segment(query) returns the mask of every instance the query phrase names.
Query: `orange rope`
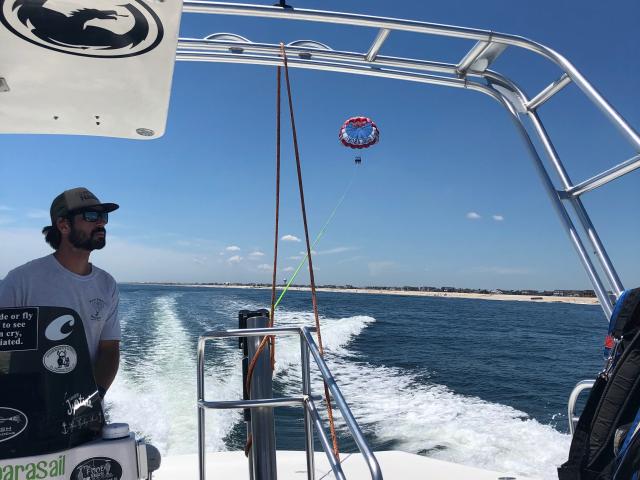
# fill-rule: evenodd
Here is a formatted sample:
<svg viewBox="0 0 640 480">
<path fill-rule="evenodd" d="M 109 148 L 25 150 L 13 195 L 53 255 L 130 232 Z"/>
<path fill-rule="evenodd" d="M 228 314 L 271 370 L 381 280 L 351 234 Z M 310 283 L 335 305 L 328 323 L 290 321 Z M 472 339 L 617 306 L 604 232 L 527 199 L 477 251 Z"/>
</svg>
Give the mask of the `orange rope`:
<svg viewBox="0 0 640 480">
<path fill-rule="evenodd" d="M 283 59 L 288 98 L 290 116 L 296 162 L 299 190 L 307 251 L 312 299 L 312 303 L 320 352 L 323 357 L 324 352 L 319 319 L 317 300 L 312 260 L 310 239 L 308 230 L 301 167 L 295 122 L 291 90 L 285 46 L 282 42 L 280 45 Z M 339 460 L 339 451 L 337 442 L 330 395 L 328 385 L 324 382 L 325 397 L 327 405 L 327 408 L 334 453 Z"/>
<path fill-rule="evenodd" d="M 281 135 L 281 67 L 277 66 L 277 89 L 276 122 L 276 184 L 275 225 L 274 248 L 274 260 L 272 282 L 272 293 L 270 313 L 268 327 L 273 327 L 274 321 L 276 294 L 276 280 L 278 249 L 279 223 L 279 203 L 280 183 L 281 145 L 280 141 Z M 250 384 L 258 357 L 262 353 L 268 342 L 271 342 L 271 369 L 275 370 L 275 336 L 268 336 L 262 340 L 248 366 L 246 384 L 246 390 L 250 393 Z M 248 456 L 252 446 L 252 435 L 249 435 L 245 447 L 245 455 Z"/>
<path fill-rule="evenodd" d="M 278 253 L 279 219 L 280 172 L 281 156 L 280 144 L 281 114 L 281 67 L 277 66 L 277 83 L 276 132 L 276 178 L 275 211 L 274 257 L 272 281 L 272 292 L 270 313 L 269 322 L 269 327 L 273 327 L 275 318 L 276 286 L 277 263 Z M 275 336 L 272 336 L 271 345 L 272 345 L 271 354 L 271 362 L 272 370 L 275 370 Z"/>
</svg>

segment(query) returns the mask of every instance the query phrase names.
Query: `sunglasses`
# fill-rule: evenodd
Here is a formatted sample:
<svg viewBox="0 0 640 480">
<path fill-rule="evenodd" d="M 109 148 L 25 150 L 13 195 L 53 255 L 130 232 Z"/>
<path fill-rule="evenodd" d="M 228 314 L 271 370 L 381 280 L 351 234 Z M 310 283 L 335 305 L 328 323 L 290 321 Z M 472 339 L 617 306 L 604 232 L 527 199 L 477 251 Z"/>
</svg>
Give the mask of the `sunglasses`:
<svg viewBox="0 0 640 480">
<path fill-rule="evenodd" d="M 102 220 L 105 224 L 108 223 L 108 212 L 94 211 L 88 210 L 90 211 L 85 211 L 77 212 L 77 214 L 82 215 L 83 220 L 87 222 L 94 223 Z"/>
</svg>

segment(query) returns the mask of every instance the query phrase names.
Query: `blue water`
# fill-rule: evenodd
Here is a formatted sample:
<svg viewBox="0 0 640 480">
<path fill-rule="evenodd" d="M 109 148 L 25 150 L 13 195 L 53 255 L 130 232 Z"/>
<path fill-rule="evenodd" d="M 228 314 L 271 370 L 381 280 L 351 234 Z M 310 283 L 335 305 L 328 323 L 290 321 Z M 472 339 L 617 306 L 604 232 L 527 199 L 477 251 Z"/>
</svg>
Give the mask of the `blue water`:
<svg viewBox="0 0 640 480">
<path fill-rule="evenodd" d="M 554 468 L 566 458 L 569 442 L 565 410 L 568 396 L 576 381 L 593 377 L 601 367 L 601 346 L 606 326 L 599 306 L 319 292 L 318 296 L 327 360 L 370 443 L 377 449 L 396 449 L 518 474 L 554 478 Z M 122 368 L 106 403 L 112 420 L 125 420 L 167 454 L 192 453 L 197 450 L 195 397 L 197 337 L 204 331 L 237 327 L 237 310 L 269 308 L 270 290 L 133 285 L 121 285 L 121 315 L 123 327 Z M 207 399 L 233 399 L 241 397 L 240 353 L 234 341 L 215 344 L 207 358 Z M 207 448 L 211 451 L 242 448 L 245 428 L 239 412 L 219 411 L 207 414 Z M 300 390 L 299 346 L 293 339 L 278 341 L 275 386 L 277 395 L 295 395 Z M 313 325 L 309 292 L 288 292 L 276 316 L 277 325 Z M 301 409 L 278 409 L 276 419 L 278 449 L 303 449 Z M 354 447 L 339 419 L 340 449 L 350 450 Z M 315 377 L 314 388 L 321 394 L 321 385 Z"/>
</svg>

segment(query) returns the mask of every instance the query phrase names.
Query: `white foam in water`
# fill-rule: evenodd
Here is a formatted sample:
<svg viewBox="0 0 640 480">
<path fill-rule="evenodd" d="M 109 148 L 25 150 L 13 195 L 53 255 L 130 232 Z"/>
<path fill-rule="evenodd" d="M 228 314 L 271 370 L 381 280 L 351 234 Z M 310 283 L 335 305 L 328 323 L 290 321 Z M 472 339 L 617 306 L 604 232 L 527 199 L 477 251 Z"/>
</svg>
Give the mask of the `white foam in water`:
<svg viewBox="0 0 640 480">
<path fill-rule="evenodd" d="M 139 359 L 136 365 L 121 368 L 117 378 L 107 397 L 107 410 L 111 421 L 127 421 L 132 429 L 142 434 L 164 454 L 194 453 L 197 448 L 196 379 L 196 364 L 195 351 L 189 343 L 187 334 L 182 327 L 175 310 L 175 299 L 170 296 L 154 299 L 153 317 L 148 320 L 155 325 L 149 327 L 148 332 L 156 332 L 150 342 L 152 349 L 148 357 Z M 241 371 L 222 367 L 207 372 L 206 388 L 207 398 L 211 398 L 209 392 L 219 399 L 236 399 L 241 397 Z M 226 449 L 223 440 L 240 418 L 240 413 L 232 410 L 207 411 L 207 448 L 217 451 Z M 222 359 L 229 358 L 228 364 L 239 363 L 239 352 L 235 349 L 222 349 Z M 210 386 L 213 382 L 217 386 L 214 392 Z"/>
<path fill-rule="evenodd" d="M 390 443 L 393 448 L 436 458 L 519 475 L 557 479 L 555 468 L 566 459 L 570 440 L 568 436 L 527 417 L 524 413 L 510 407 L 455 393 L 443 386 L 420 382 L 415 375 L 402 369 L 371 365 L 348 350 L 349 343 L 376 320 L 365 315 L 338 319 L 321 318 L 322 335 L 329 365 L 360 426 L 381 443 Z M 196 384 L 195 352 L 190 351 L 187 334 L 182 328 L 176 314 L 174 298 L 167 296 L 155 300 L 153 321 L 156 326 L 151 357 L 142 360 L 131 369 L 123 368 L 108 396 L 111 418 L 129 422 L 134 430 L 141 432 L 165 454 L 192 453 L 197 452 Z M 230 344 L 218 357 L 208 373 L 207 398 L 224 399 L 241 399 L 241 372 L 239 368 L 239 350 Z M 299 339 L 295 336 L 278 338 L 276 353 L 276 374 L 293 396 L 300 393 Z M 207 415 L 207 450 L 225 450 L 224 439 L 241 419 L 239 411 L 219 410 Z M 289 312 L 285 310 L 277 312 L 276 325 L 314 325 L 313 315 L 306 312 Z M 319 377 L 314 375 L 314 394 L 323 393 Z M 343 431 L 344 426 L 338 416 L 338 427 Z"/>
<path fill-rule="evenodd" d="M 443 386 L 419 382 L 416 376 L 401 369 L 375 366 L 362 362 L 346 361 L 343 357 L 349 354 L 348 345 L 366 326 L 376 321 L 370 317 L 359 316 L 339 319 L 321 319 L 323 341 L 328 354 L 327 361 L 336 378 L 340 388 L 361 427 L 372 434 L 381 442 L 392 442 L 393 448 L 413 453 L 422 453 L 434 458 L 520 475 L 557 479 L 556 466 L 566 461 L 570 440 L 569 436 L 529 418 L 526 414 L 508 406 L 487 402 L 478 398 L 456 394 Z M 290 367 L 297 362 L 297 344 L 281 342 L 282 347 L 278 352 L 278 361 Z M 279 323 L 290 324 L 304 316 L 303 324 L 312 324 L 312 315 L 299 313 L 280 316 Z M 288 368 L 282 370 L 284 377 L 300 375 Z M 323 393 L 317 377 L 314 383 L 315 393 Z"/>
</svg>

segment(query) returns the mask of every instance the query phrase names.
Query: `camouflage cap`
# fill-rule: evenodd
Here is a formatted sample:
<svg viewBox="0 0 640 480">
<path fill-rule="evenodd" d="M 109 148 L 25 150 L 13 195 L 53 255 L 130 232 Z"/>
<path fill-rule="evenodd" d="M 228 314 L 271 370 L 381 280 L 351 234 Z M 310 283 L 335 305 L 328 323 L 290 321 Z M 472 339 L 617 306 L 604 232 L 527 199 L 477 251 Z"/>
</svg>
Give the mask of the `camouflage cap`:
<svg viewBox="0 0 640 480">
<path fill-rule="evenodd" d="M 69 213 L 85 209 L 93 209 L 106 212 L 110 212 L 119 208 L 119 205 L 114 203 L 101 203 L 95 195 L 87 189 L 83 187 L 79 187 L 64 191 L 53 200 L 50 210 L 52 225 L 54 225 L 57 218 L 69 215 Z"/>
</svg>

